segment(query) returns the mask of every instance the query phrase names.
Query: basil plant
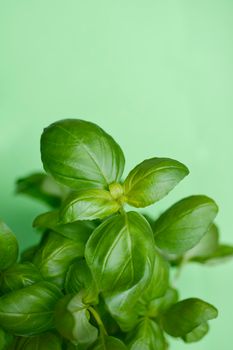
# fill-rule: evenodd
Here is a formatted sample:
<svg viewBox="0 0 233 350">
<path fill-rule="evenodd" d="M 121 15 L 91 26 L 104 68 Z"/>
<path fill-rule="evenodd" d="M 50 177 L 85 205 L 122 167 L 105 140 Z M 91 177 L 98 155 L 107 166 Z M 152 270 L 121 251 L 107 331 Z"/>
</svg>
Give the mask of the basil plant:
<svg viewBox="0 0 233 350">
<path fill-rule="evenodd" d="M 174 204 L 155 220 L 140 210 L 161 200 L 182 180 L 189 174 L 188 167 L 175 159 L 154 157 L 137 164 L 124 178 L 125 157 L 121 148 L 115 140 L 101 128 L 94 123 L 78 119 L 67 119 L 58 121 L 45 128 L 41 137 L 41 159 L 46 173 L 37 173 L 17 180 L 17 192 L 41 201 L 48 207 L 47 211 L 35 218 L 33 226 L 41 232 L 39 243 L 23 251 L 20 256 L 16 237 L 7 225 L 0 221 L 0 350 L 7 349 L 76 350 L 168 350 L 168 337 L 175 337 L 187 343 L 198 341 L 208 333 L 209 321 L 217 317 L 218 310 L 206 301 L 193 297 L 181 301 L 170 276 L 173 269 L 178 271 L 186 263 L 209 264 L 213 262 L 225 260 L 233 255 L 233 247 L 219 243 L 219 231 L 214 221 L 219 208 L 214 200 L 204 195 L 193 195 L 180 200 Z"/>
</svg>

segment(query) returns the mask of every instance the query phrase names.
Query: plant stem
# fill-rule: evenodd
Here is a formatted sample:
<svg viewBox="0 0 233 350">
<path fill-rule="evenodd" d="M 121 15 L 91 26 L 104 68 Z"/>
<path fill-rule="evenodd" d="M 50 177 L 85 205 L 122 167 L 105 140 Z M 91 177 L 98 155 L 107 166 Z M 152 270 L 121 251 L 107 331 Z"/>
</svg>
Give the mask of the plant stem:
<svg viewBox="0 0 233 350">
<path fill-rule="evenodd" d="M 108 335 L 104 325 L 99 315 L 96 310 L 92 307 L 90 307 L 92 306 L 88 307 L 88 309 L 91 313 L 95 319 L 97 323 L 97 325 L 98 325 L 101 332 L 103 334 L 107 336 Z"/>
</svg>

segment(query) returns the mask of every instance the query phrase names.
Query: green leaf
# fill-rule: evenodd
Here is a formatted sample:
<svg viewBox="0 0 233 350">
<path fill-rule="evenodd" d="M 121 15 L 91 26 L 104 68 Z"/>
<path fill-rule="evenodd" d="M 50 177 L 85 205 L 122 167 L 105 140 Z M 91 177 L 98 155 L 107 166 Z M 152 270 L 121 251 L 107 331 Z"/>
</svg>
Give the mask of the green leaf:
<svg viewBox="0 0 233 350">
<path fill-rule="evenodd" d="M 161 329 L 156 322 L 148 318 L 143 318 L 137 326 L 136 329 L 132 330 L 127 336 L 127 344 L 129 349 L 132 350 L 165 350 L 166 348 L 166 342 L 163 333 Z"/>
<path fill-rule="evenodd" d="M 101 336 L 103 337 L 99 337 L 98 340 L 87 350 L 127 350 L 127 348 L 123 342 L 119 339 L 111 336 Z"/>
<path fill-rule="evenodd" d="M 191 299 L 186 299 L 175 304 L 164 314 L 163 319 L 163 325 L 166 332 L 170 335 L 174 337 L 184 337 L 202 324 L 207 322 L 209 320 L 216 318 L 218 314 L 217 308 L 206 302 L 196 298 L 189 298 Z"/>
<path fill-rule="evenodd" d="M 77 192 L 72 194 L 62 206 L 60 216 L 63 223 L 72 222 L 78 220 L 87 220 L 102 219 L 115 213 L 119 210 L 120 204 L 115 200 L 114 200 L 109 191 L 104 190 L 100 189 L 91 189 Z"/>
<path fill-rule="evenodd" d="M 64 283 L 66 273 L 72 261 L 78 257 L 82 257 L 84 253 L 86 237 L 79 236 L 78 233 L 74 236 L 73 231 L 71 231 L 73 239 L 67 238 L 60 234 L 52 231 L 50 231 L 43 240 L 41 245 L 37 251 L 33 260 L 33 262 L 39 269 L 43 277 L 47 280 L 54 283 L 60 287 L 62 287 Z"/>
<path fill-rule="evenodd" d="M 8 349 L 8 345 L 9 347 L 11 343 L 12 343 L 13 339 L 12 335 L 11 335 L 7 333 L 1 328 L 0 329 L 0 350 L 4 350 Z"/>
<path fill-rule="evenodd" d="M 35 245 L 31 246 L 26 249 L 21 253 L 20 262 L 22 263 L 27 262 L 31 262 L 33 259 L 36 252 L 38 248 L 38 245 Z"/>
<path fill-rule="evenodd" d="M 146 207 L 158 201 L 167 195 L 189 172 L 186 166 L 175 160 L 167 158 L 152 158 L 145 160 L 134 168 L 129 174 L 123 184 L 126 202 L 135 207 Z"/>
<path fill-rule="evenodd" d="M 178 299 L 178 293 L 176 289 L 169 287 L 166 292 L 162 297 L 151 300 L 149 304 L 146 304 L 146 309 L 144 305 L 144 310 L 141 306 L 141 315 L 146 316 L 153 318 L 155 318 L 162 314 L 170 308 L 173 304 L 177 303 Z M 143 304 L 143 300 L 139 301 Z"/>
<path fill-rule="evenodd" d="M 50 332 L 46 333 L 45 333 L 35 336 L 23 338 L 19 338 L 15 350 L 30 350 L 34 349 L 39 350 L 62 350 L 62 341 L 57 335 Z"/>
<path fill-rule="evenodd" d="M 50 174 L 59 182 L 72 188 L 79 189 L 101 188 L 107 190 L 109 185 L 114 182 L 118 182 L 123 174 L 125 160 L 123 153 L 120 147 L 109 134 L 95 124 L 90 122 L 78 119 L 68 119 L 55 122 L 45 129 L 41 138 L 41 156 L 44 168 Z"/>
<path fill-rule="evenodd" d="M 37 199 L 47 204 L 52 207 L 56 208 L 60 206 L 62 199 L 67 192 L 62 186 L 58 184 L 49 176 L 43 173 L 35 173 L 23 178 L 18 179 L 16 185 L 16 192 L 20 194 L 24 194 L 35 199 Z"/>
<path fill-rule="evenodd" d="M 200 340 L 208 333 L 209 329 L 208 323 L 207 322 L 203 322 L 205 323 L 202 323 L 189 333 L 185 335 L 182 339 L 185 341 L 183 342 L 189 343 L 196 342 Z"/>
<path fill-rule="evenodd" d="M 223 262 L 233 257 L 233 246 L 222 244 L 220 244 L 217 248 L 214 253 L 213 253 L 207 257 L 197 257 L 193 258 L 193 261 L 201 263 L 212 264 Z"/>
<path fill-rule="evenodd" d="M 56 286 L 48 282 L 39 282 L 32 285 L 5 295 L 0 298 L 0 324 L 5 330 L 17 335 L 26 336 L 35 335 L 53 328 L 53 314 L 55 305 L 62 294 Z"/>
<path fill-rule="evenodd" d="M 29 262 L 24 262 L 26 263 L 21 264 L 23 263 L 16 264 L 5 270 L 0 274 L 0 288 L 1 292 L 5 293 L 26 287 L 42 280 L 42 277 L 37 267 L 31 263 Z"/>
<path fill-rule="evenodd" d="M 83 299 L 84 304 L 98 304 L 98 296 L 99 292 L 96 283 L 93 278 L 89 268 L 86 263 L 84 259 L 78 259 L 71 264 L 67 272 L 66 276 L 65 285 L 65 289 L 67 293 L 77 293 L 82 291 Z"/>
<path fill-rule="evenodd" d="M 61 299 L 59 301 L 56 306 L 55 313 L 55 324 L 57 329 L 61 334 L 64 337 L 69 340 L 76 345 L 84 346 L 86 347 L 94 343 L 97 338 L 98 334 L 98 329 L 89 322 L 90 316 L 89 312 L 86 305 L 82 302 L 82 293 L 74 295 L 67 295 Z"/>
<path fill-rule="evenodd" d="M 161 215 L 155 224 L 155 239 L 157 246 L 165 252 L 177 254 L 181 254 L 195 246 L 208 230 L 218 212 L 218 208 L 215 202 L 209 197 L 201 195 L 196 195 L 185 198 L 176 203 Z"/>
<path fill-rule="evenodd" d="M 218 249 L 218 245 L 219 235 L 217 227 L 213 224 L 200 240 L 197 245 L 196 245 L 185 253 L 184 258 L 186 260 L 193 260 L 206 259 L 212 255 Z"/>
<path fill-rule="evenodd" d="M 114 292 L 128 289 L 138 283 L 144 276 L 147 267 L 148 261 L 153 265 L 155 253 L 153 235 L 151 228 L 145 218 L 141 215 L 135 212 L 129 212 L 122 215 L 119 214 L 106 220 L 98 227 L 94 230 L 87 243 L 85 253 L 87 263 L 99 287 L 100 291 L 109 292 Z M 151 275 L 151 270 L 148 277 L 148 279 Z"/>
<path fill-rule="evenodd" d="M 12 265 L 17 261 L 18 253 L 18 244 L 17 240 L 15 236 L 4 222 L 0 220 L 0 258 L 1 256 L 0 263 L 0 270 L 2 270 L 6 269 Z"/>
</svg>

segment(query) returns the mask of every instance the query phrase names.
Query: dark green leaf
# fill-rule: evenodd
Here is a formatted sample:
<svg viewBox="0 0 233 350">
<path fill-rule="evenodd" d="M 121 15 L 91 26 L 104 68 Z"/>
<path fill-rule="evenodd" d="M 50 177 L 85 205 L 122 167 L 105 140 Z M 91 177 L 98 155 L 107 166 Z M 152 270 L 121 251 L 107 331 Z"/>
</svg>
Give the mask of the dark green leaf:
<svg viewBox="0 0 233 350">
<path fill-rule="evenodd" d="M 53 328 L 53 315 L 55 304 L 62 295 L 58 288 L 49 282 L 40 282 L 5 295 L 0 298 L 0 324 L 4 329 L 17 335 L 27 336 L 41 333 Z"/>
<path fill-rule="evenodd" d="M 22 263 L 27 262 L 31 262 L 33 259 L 38 248 L 38 245 L 34 245 L 24 250 L 21 254 L 20 262 Z"/>
<path fill-rule="evenodd" d="M 0 270 L 2 270 L 6 269 L 15 263 L 17 259 L 18 255 L 18 245 L 17 240 L 15 236 L 4 222 L 0 220 L 0 258 L 1 256 L 0 263 Z"/>
<path fill-rule="evenodd" d="M 126 202 L 135 207 L 145 207 L 150 205 L 158 201 L 167 195 L 189 172 L 186 166 L 179 162 L 175 160 L 167 158 L 153 158 L 145 160 L 139 164 L 130 172 L 125 181 L 123 185 L 124 187 L 125 198 Z"/>
<path fill-rule="evenodd" d="M 42 280 L 42 277 L 37 267 L 31 263 L 30 262 L 26 262 L 24 263 L 16 264 L 5 270 L 0 274 L 0 288 L 1 292 L 5 293 L 26 287 Z"/>
<path fill-rule="evenodd" d="M 0 350 L 4 350 L 8 349 L 8 346 L 12 343 L 13 339 L 12 335 L 11 335 L 7 333 L 1 328 L 0 329 Z"/>
<path fill-rule="evenodd" d="M 127 350 L 127 348 L 123 342 L 119 339 L 111 336 L 101 336 L 103 337 L 99 337 L 95 344 L 94 344 L 87 350 Z"/>
<path fill-rule="evenodd" d="M 143 318 L 137 326 L 136 329 L 132 330 L 127 336 L 127 344 L 129 349 L 132 350 L 165 350 L 166 348 L 166 342 L 163 333 L 161 329 L 156 322 L 148 318 Z"/>
<path fill-rule="evenodd" d="M 62 340 L 56 335 L 52 333 L 44 333 L 37 336 L 28 337 L 24 338 L 20 338 L 17 342 L 17 344 L 15 348 L 15 350 L 34 350 L 32 349 L 39 350 L 62 350 Z"/>
<path fill-rule="evenodd" d="M 179 302 L 175 304 L 164 314 L 163 319 L 163 325 L 166 332 L 170 335 L 174 337 L 184 337 L 202 324 L 207 322 L 209 320 L 216 318 L 218 314 L 217 308 L 206 302 L 196 298 L 191 298 Z"/>
<path fill-rule="evenodd" d="M 190 343 L 199 341 L 200 340 L 208 333 L 209 327 L 207 322 L 205 322 L 194 328 L 191 332 L 187 334 L 182 338 L 186 343 Z"/>
<path fill-rule="evenodd" d="M 201 195 L 196 195 L 185 198 L 176 203 L 161 215 L 155 224 L 155 240 L 157 245 L 163 250 L 168 253 L 181 254 L 195 246 L 208 230 L 214 219 L 218 211 L 218 208 L 216 204 L 211 198 Z"/>
<path fill-rule="evenodd" d="M 84 189 L 97 188 L 108 189 L 109 184 L 119 181 L 123 172 L 125 162 L 123 153 L 120 147 L 111 136 L 94 123 L 78 119 L 61 120 L 52 124 L 44 130 L 41 139 L 41 154 L 42 160 L 45 170 L 49 173 L 59 182 L 77 190 Z"/>
<path fill-rule="evenodd" d="M 63 337 L 69 340 L 76 345 L 84 346 L 88 346 L 95 342 L 97 338 L 98 334 L 98 330 L 89 322 L 90 316 L 89 312 L 86 305 L 82 301 L 82 292 L 74 296 L 70 295 L 67 295 L 61 299 L 59 301 L 56 306 L 55 313 L 55 323 L 56 327 Z"/>
<path fill-rule="evenodd" d="M 55 208 L 60 206 L 62 199 L 67 191 L 60 185 L 55 182 L 52 178 L 47 175 L 43 173 L 35 173 L 24 178 L 19 179 L 16 184 L 17 185 L 16 189 L 17 193 L 24 194 L 36 199 L 38 199 L 43 202 Z"/>
<path fill-rule="evenodd" d="M 148 317 L 155 318 L 162 314 L 170 308 L 173 304 L 177 303 L 178 299 L 178 293 L 176 289 L 169 287 L 166 292 L 162 297 L 153 299 L 149 304 L 145 304 L 146 303 L 141 300 L 140 301 L 143 306 L 144 303 L 144 308 L 143 309 L 141 305 L 141 315 L 147 315 Z"/>
<path fill-rule="evenodd" d="M 60 216 L 63 223 L 72 222 L 78 220 L 87 220 L 102 219 L 115 213 L 119 210 L 120 204 L 115 200 L 114 200 L 109 191 L 104 190 L 100 189 L 91 189 L 77 192 L 72 194 L 67 200 L 62 207 Z"/>
<path fill-rule="evenodd" d="M 37 251 L 33 260 L 33 262 L 39 269 L 42 275 L 45 279 L 50 281 L 56 284 L 61 287 L 63 286 L 67 270 L 73 260 L 84 255 L 85 242 L 82 236 L 80 235 L 73 236 L 76 240 L 64 237 L 64 236 L 58 233 L 52 231 L 47 234 L 40 247 Z"/>
<path fill-rule="evenodd" d="M 98 285 L 100 290 L 105 292 L 114 291 L 114 292 L 128 289 L 138 283 L 144 276 L 149 261 L 152 266 L 154 261 L 155 253 L 153 236 L 152 231 L 148 223 L 143 216 L 135 212 L 128 212 L 123 215 L 119 214 L 106 220 L 98 227 L 94 230 L 87 243 L 85 253 L 87 262 Z M 151 270 L 148 277 L 148 279 L 151 275 Z"/>
<path fill-rule="evenodd" d="M 66 276 L 65 285 L 65 289 L 67 293 L 77 293 L 82 291 L 83 298 L 83 302 L 87 304 L 98 304 L 98 294 L 99 294 L 97 286 L 86 263 L 84 259 L 79 259 L 71 264 L 67 272 Z"/>
</svg>

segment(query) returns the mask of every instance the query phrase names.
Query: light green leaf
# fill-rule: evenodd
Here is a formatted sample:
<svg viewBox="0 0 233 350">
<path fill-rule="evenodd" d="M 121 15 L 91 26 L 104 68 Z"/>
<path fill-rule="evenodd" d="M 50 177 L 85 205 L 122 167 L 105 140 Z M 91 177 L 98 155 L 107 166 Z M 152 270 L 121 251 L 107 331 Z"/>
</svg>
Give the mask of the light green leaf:
<svg viewBox="0 0 233 350">
<path fill-rule="evenodd" d="M 9 348 L 7 347 L 9 347 L 13 340 L 13 339 L 12 335 L 11 335 L 7 333 L 1 328 L 0 329 L 0 350 L 5 350 Z"/>
<path fill-rule="evenodd" d="M 72 230 L 71 233 L 73 239 L 67 238 L 60 234 L 52 231 L 46 235 L 41 244 L 34 257 L 33 262 L 39 269 L 43 277 L 47 280 L 54 283 L 60 287 L 62 287 L 64 283 L 66 273 L 69 267 L 73 260 L 84 255 L 85 243 L 87 237 L 83 240 L 84 237 L 78 235 L 78 231 L 76 235 L 74 235 Z"/>
<path fill-rule="evenodd" d="M 119 210 L 120 204 L 115 200 L 114 200 L 109 191 L 104 190 L 100 189 L 91 189 L 77 192 L 72 194 L 67 200 L 64 204 L 61 209 L 60 216 L 62 222 L 65 223 L 72 222 L 78 220 L 87 220 L 102 219 L 115 213 Z"/>
<path fill-rule="evenodd" d="M 93 278 L 91 274 L 90 270 L 86 263 L 84 259 L 78 259 L 71 264 L 67 272 L 65 282 L 65 289 L 67 293 L 77 293 L 82 291 L 83 299 L 82 299 L 85 304 L 98 304 L 98 296 L 99 292 L 96 283 Z"/>
<path fill-rule="evenodd" d="M 17 261 L 18 253 L 18 244 L 17 240 L 15 236 L 4 222 L 0 220 L 0 258 L 1 256 L 0 263 L 0 270 L 2 270 L 6 269 L 12 265 Z"/>
<path fill-rule="evenodd" d="M 89 322 L 90 316 L 89 312 L 86 305 L 82 302 L 82 293 L 74 295 L 67 295 L 61 299 L 59 301 L 56 306 L 55 313 L 55 324 L 57 329 L 61 334 L 65 338 L 70 340 L 73 344 L 83 346 L 88 346 L 95 342 L 97 338 L 98 334 L 98 329 Z"/>
<path fill-rule="evenodd" d="M 153 266 L 155 254 L 153 234 L 149 224 L 143 216 L 135 212 L 129 212 L 122 215 L 119 214 L 106 220 L 98 227 L 94 230 L 87 243 L 85 253 L 87 263 L 99 287 L 100 291 L 109 292 L 114 292 L 128 289 L 138 283 L 144 276 L 148 262 Z M 151 277 L 151 269 L 147 278 Z"/>
<path fill-rule="evenodd" d="M 30 350 L 34 349 L 39 350 L 62 350 L 62 341 L 57 335 L 50 332 L 46 333 L 45 333 L 35 336 L 23 338 L 19 338 L 16 345 L 15 350 Z"/>
<path fill-rule="evenodd" d="M 98 340 L 87 350 L 127 350 L 127 348 L 123 342 L 119 339 L 111 336 L 101 336 L 103 337 L 99 337 Z"/>
<path fill-rule="evenodd" d="M 16 185 L 16 192 L 20 194 L 24 194 L 33 198 L 41 201 L 47 204 L 52 207 L 56 208 L 60 206 L 62 199 L 69 191 L 62 186 L 58 184 L 49 176 L 43 173 L 35 173 L 23 178 L 18 179 Z"/>
<path fill-rule="evenodd" d="M 204 322 L 202 323 L 189 333 L 185 335 L 182 339 L 185 341 L 183 342 L 189 343 L 196 342 L 200 340 L 208 333 L 209 329 L 208 323 L 206 322 Z"/>
<path fill-rule="evenodd" d="M 125 201 L 129 204 L 135 207 L 146 207 L 158 201 L 167 195 L 189 172 L 186 166 L 175 160 L 167 158 L 152 158 L 145 160 L 134 168 L 127 177 L 123 185 L 125 196 Z"/>
<path fill-rule="evenodd" d="M 55 305 L 62 294 L 56 286 L 48 282 L 39 282 L 32 285 L 5 295 L 0 298 L 0 324 L 5 330 L 17 335 L 26 336 L 35 335 L 53 328 L 53 314 Z"/>
<path fill-rule="evenodd" d="M 222 244 L 220 244 L 217 248 L 214 253 L 213 253 L 207 257 L 197 257 L 193 258 L 193 261 L 205 264 L 213 265 L 219 263 L 226 261 L 231 258 L 233 258 L 233 246 Z"/>
<path fill-rule="evenodd" d="M 24 262 L 26 263 L 21 264 L 23 263 L 16 264 L 3 271 L 0 275 L 0 288 L 1 292 L 5 293 L 26 287 L 40 281 L 42 281 L 42 277 L 37 267 L 33 264 L 29 262 Z"/>
<path fill-rule="evenodd" d="M 161 329 L 156 322 L 148 318 L 143 318 L 137 326 L 136 329 L 132 330 L 127 336 L 127 340 L 126 342 L 130 350 L 165 350 L 166 348 L 166 342 L 163 333 Z"/>
<path fill-rule="evenodd" d="M 163 319 L 163 325 L 166 332 L 170 335 L 174 337 L 184 337 L 202 324 L 207 322 L 209 320 L 216 318 L 218 314 L 217 308 L 206 302 L 196 298 L 189 298 L 191 299 L 186 299 L 175 304 L 164 314 Z"/>
<path fill-rule="evenodd" d="M 162 297 L 151 300 L 149 304 L 145 304 L 146 303 L 141 300 L 140 301 L 143 306 L 144 303 L 144 308 L 143 309 L 141 305 L 141 309 L 140 314 L 144 316 L 149 316 L 147 317 L 155 318 L 162 314 L 170 308 L 173 304 L 177 303 L 178 299 L 178 293 L 176 289 L 169 287 L 166 292 Z"/>
<path fill-rule="evenodd" d="M 45 129 L 41 138 L 41 156 L 44 168 L 50 174 L 59 182 L 70 187 L 78 190 L 83 189 L 97 188 L 108 189 L 109 184 L 119 181 L 123 173 L 125 160 L 123 153 L 120 147 L 109 134 L 95 124 L 90 122 L 78 119 L 66 119 L 55 122 Z"/>
<path fill-rule="evenodd" d="M 168 253 L 181 254 L 195 246 L 209 229 L 212 224 L 214 219 L 218 212 L 218 208 L 215 202 L 209 197 L 201 195 L 196 195 L 185 198 L 176 203 L 161 215 L 155 224 L 155 241 L 159 248 Z"/>
</svg>

